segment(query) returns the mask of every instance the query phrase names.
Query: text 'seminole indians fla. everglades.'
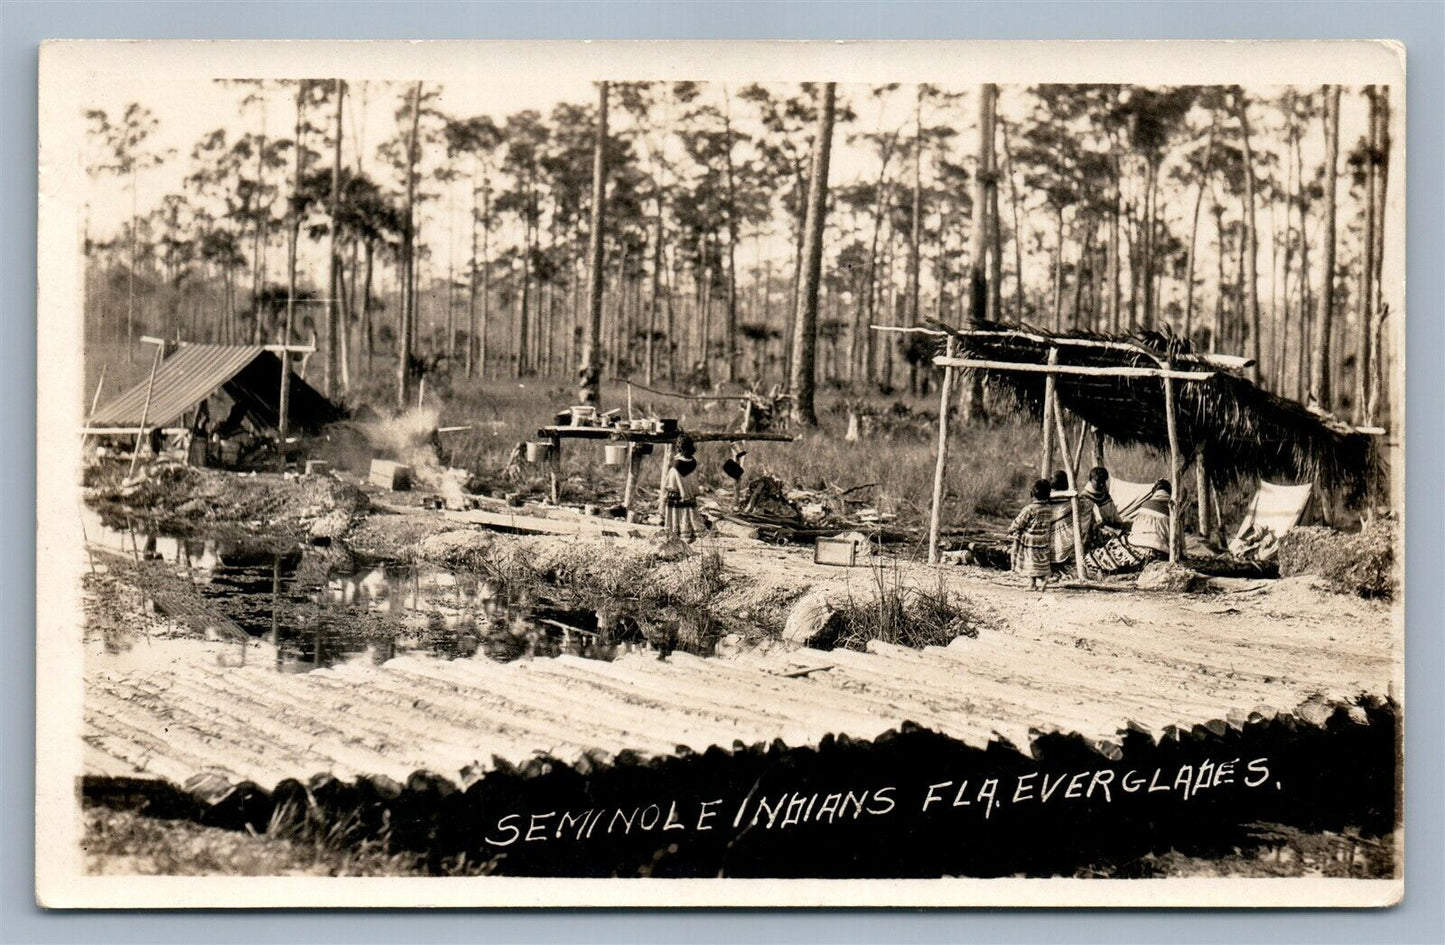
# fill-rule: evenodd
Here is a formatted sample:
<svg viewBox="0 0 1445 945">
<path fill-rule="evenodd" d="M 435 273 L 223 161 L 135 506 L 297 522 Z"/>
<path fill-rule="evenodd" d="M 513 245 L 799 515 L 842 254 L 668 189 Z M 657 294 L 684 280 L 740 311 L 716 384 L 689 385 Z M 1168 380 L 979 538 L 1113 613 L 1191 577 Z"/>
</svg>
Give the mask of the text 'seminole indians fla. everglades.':
<svg viewBox="0 0 1445 945">
<path fill-rule="evenodd" d="M 1164 44 L 927 44 L 248 44 L 52 42 L 41 53 L 40 496 L 37 889 L 55 907 L 412 905 L 1391 905 L 1402 893 L 1404 78 L 1398 48 L 1386 43 Z"/>
</svg>

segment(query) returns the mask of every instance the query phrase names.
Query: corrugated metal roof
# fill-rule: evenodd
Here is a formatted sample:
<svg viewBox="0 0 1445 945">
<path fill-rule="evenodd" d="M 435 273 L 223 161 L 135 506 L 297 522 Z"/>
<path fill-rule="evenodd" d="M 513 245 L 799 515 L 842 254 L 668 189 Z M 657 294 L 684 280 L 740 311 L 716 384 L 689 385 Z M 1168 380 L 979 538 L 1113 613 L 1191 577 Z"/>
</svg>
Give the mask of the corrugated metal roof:
<svg viewBox="0 0 1445 945">
<path fill-rule="evenodd" d="M 237 346 L 196 344 L 183 346 L 162 362 L 156 372 L 149 410 L 146 406 L 149 377 L 100 407 L 89 419 L 88 424 L 94 427 L 146 426 L 153 427 L 173 425 L 182 415 L 222 386 L 264 352 L 260 346 Z"/>
<path fill-rule="evenodd" d="M 259 346 L 186 344 L 162 362 L 157 370 L 148 411 L 146 407 L 149 377 L 100 407 L 87 421 L 89 427 L 138 427 L 143 424 L 150 428 L 172 426 L 200 402 L 229 384 L 228 395 L 242 398 L 251 414 L 266 424 L 275 425 L 279 395 L 279 358 Z M 293 422 L 312 417 L 324 422 L 335 414 L 334 408 L 292 371 L 293 399 L 291 413 Z"/>
</svg>

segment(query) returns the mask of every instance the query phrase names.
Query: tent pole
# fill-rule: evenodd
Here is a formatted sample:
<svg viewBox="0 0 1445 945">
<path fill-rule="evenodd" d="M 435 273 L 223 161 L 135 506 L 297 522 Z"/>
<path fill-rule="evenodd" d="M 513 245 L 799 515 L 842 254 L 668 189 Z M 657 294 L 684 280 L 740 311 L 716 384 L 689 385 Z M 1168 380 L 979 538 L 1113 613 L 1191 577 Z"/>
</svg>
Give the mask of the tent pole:
<svg viewBox="0 0 1445 945">
<path fill-rule="evenodd" d="M 955 368 L 946 365 L 941 386 L 937 454 L 933 485 L 932 500 L 929 523 L 928 563 L 937 564 L 939 560 L 939 540 L 941 524 L 941 515 L 948 454 L 948 439 L 949 411 Z M 954 356 L 956 341 L 950 334 L 946 341 L 946 353 L 949 358 Z"/>
<path fill-rule="evenodd" d="M 281 372 L 278 417 L 278 443 L 279 471 L 284 473 L 286 469 L 286 441 L 289 430 L 290 388 L 289 350 L 283 349 L 279 354 L 281 366 Z"/>
<path fill-rule="evenodd" d="M 1066 432 L 1063 422 L 1060 407 L 1057 401 L 1057 392 L 1053 390 L 1053 412 L 1061 445 L 1061 450 L 1065 463 L 1065 471 L 1069 490 L 1072 494 L 1070 499 L 1073 525 L 1073 543 L 1077 576 L 1082 580 L 1087 580 L 1084 562 L 1082 534 L 1080 528 L 1080 510 L 1074 466 L 1069 462 Z"/>
<path fill-rule="evenodd" d="M 1171 490 L 1169 528 L 1169 563 L 1177 563 L 1179 559 L 1179 488 L 1180 460 L 1176 418 L 1175 390 L 1172 377 L 1166 374 L 1163 380 L 1167 429 L 1170 458 L 1170 480 Z"/>
<path fill-rule="evenodd" d="M 1051 372 L 1045 375 L 1045 387 L 1043 409 L 1043 441 L 1040 464 L 1040 478 L 1049 478 L 1053 449 L 1053 433 L 1051 415 L 1055 398 L 1055 375 Z M 1048 365 L 1052 367 L 1058 364 L 1058 349 L 1051 346 L 1048 355 Z"/>
<path fill-rule="evenodd" d="M 154 386 L 157 371 L 165 349 L 164 341 L 156 341 L 156 351 L 148 382 L 146 399 L 144 403 L 128 477 L 134 476 L 140 449 L 146 431 L 146 427 Z"/>
</svg>

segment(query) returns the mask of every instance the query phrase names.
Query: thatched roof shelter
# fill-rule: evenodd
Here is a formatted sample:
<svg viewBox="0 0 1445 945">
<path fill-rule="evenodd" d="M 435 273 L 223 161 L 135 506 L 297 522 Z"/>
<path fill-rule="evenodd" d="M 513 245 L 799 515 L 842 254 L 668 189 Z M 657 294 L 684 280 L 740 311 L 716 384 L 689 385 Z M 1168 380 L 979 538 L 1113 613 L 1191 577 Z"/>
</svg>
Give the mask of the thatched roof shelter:
<svg viewBox="0 0 1445 945">
<path fill-rule="evenodd" d="M 934 329 L 953 336 L 957 358 L 999 365 L 979 369 L 991 390 L 1004 393 L 1037 417 L 1043 417 L 1047 373 L 1026 366 L 1047 366 L 1052 349 L 1059 368 L 1108 369 L 1110 373 L 1054 373 L 1058 403 L 1110 440 L 1122 444 L 1141 444 L 1166 453 L 1170 447 L 1162 378 L 1145 374 L 1166 369 L 1180 373 L 1175 388 L 1176 422 L 1179 454 L 1190 462 L 1203 451 L 1207 473 L 1216 486 L 1258 477 L 1287 482 L 1312 480 L 1327 488 L 1354 489 L 1362 485 L 1371 465 L 1371 435 L 1326 414 L 1262 389 L 1240 373 L 1250 363 L 1242 358 L 1195 353 L 1187 341 L 1166 332 L 1148 331 L 1126 336 L 1048 332 L 1027 327 L 985 323 L 963 330 L 932 322 Z M 1141 376 L 1120 376 L 1118 369 L 1138 369 Z"/>
</svg>

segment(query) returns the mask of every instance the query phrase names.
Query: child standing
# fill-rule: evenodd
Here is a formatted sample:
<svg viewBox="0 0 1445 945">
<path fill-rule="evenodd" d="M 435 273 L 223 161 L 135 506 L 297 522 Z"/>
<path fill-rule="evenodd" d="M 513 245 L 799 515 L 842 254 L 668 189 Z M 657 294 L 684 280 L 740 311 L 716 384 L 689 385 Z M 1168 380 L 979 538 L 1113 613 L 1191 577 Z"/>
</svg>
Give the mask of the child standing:
<svg viewBox="0 0 1445 945">
<path fill-rule="evenodd" d="M 1012 571 L 1029 576 L 1031 589 L 1046 587 L 1051 573 L 1051 525 L 1053 517 L 1050 505 L 1050 481 L 1039 478 L 1031 488 L 1031 502 L 1018 514 L 1008 530 L 1014 538 L 1012 557 Z"/>
<path fill-rule="evenodd" d="M 688 435 L 682 435 L 676 445 L 678 456 L 668 470 L 663 484 L 662 507 L 662 522 L 670 537 L 679 538 L 689 543 L 693 542 L 701 530 L 701 521 L 696 508 L 697 487 L 693 476 L 697 468 L 694 443 Z"/>
</svg>

